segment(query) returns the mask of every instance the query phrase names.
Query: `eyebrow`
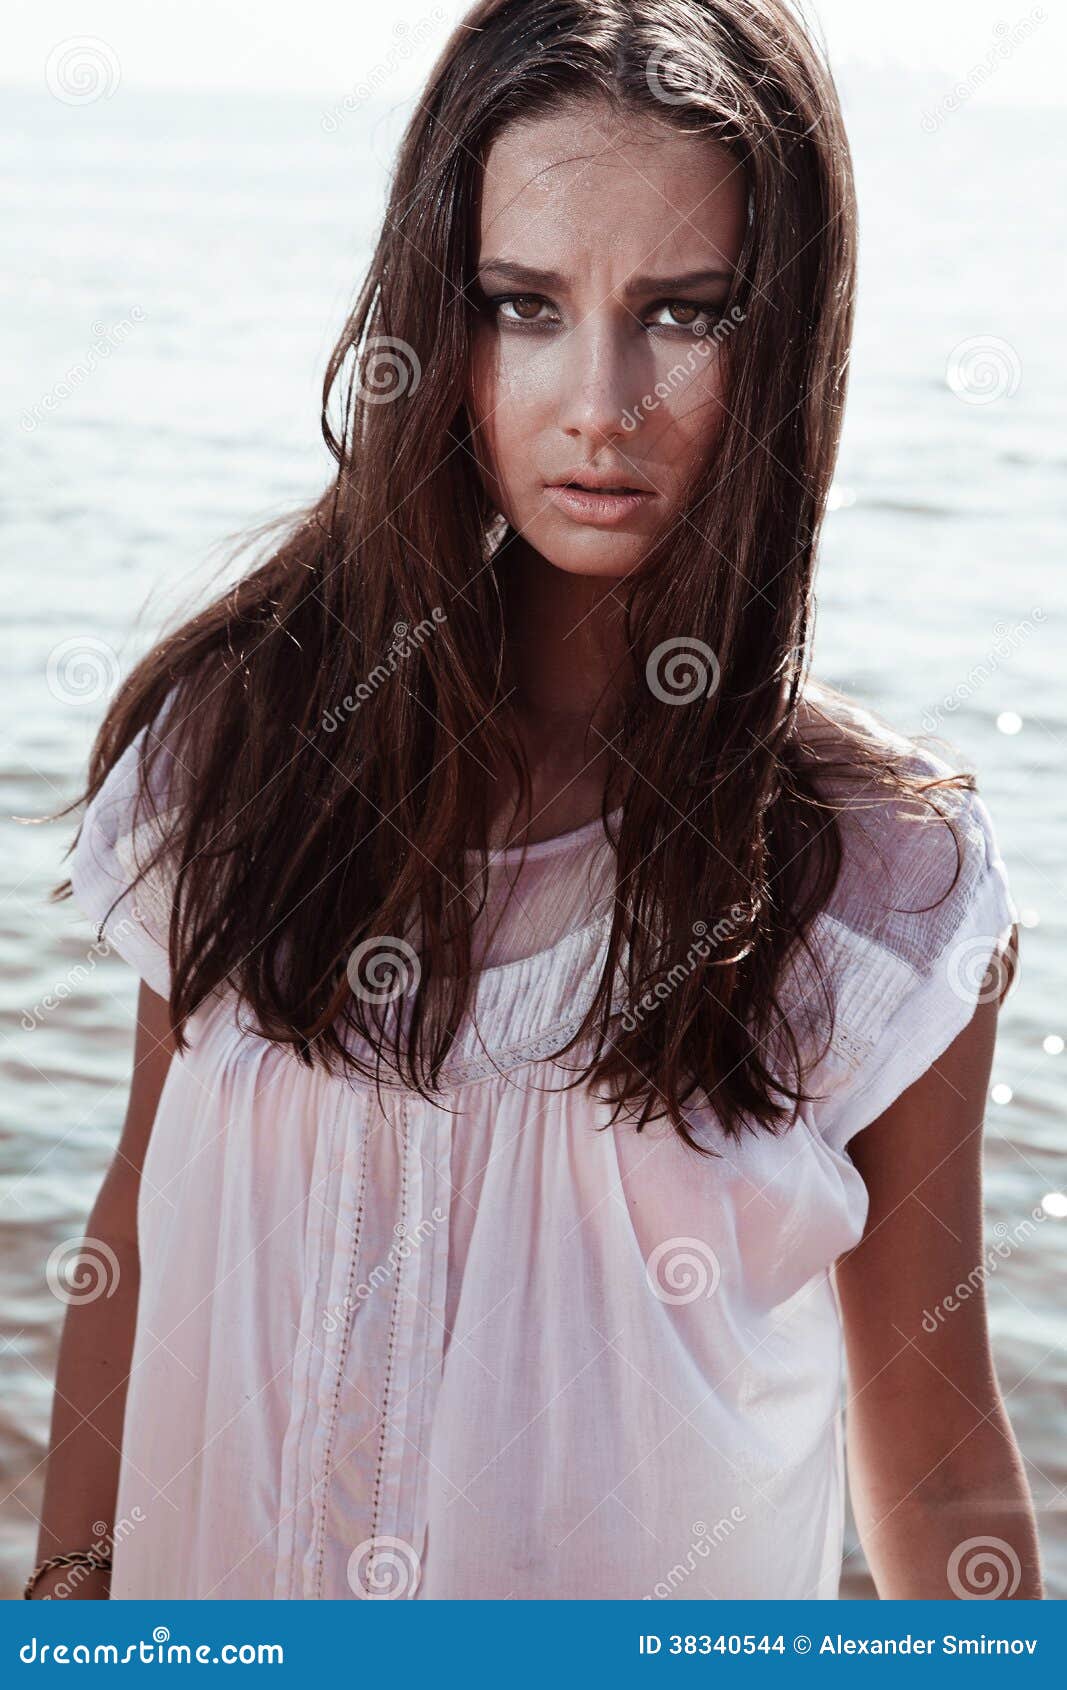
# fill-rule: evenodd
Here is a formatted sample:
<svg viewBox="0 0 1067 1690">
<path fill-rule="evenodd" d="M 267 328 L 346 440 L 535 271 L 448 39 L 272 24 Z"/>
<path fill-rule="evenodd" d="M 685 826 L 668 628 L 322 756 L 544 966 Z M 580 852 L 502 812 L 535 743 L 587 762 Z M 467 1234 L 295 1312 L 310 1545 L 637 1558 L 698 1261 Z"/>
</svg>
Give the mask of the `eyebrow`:
<svg viewBox="0 0 1067 1690">
<path fill-rule="evenodd" d="M 628 296 L 708 286 L 733 280 L 733 271 L 713 268 L 696 270 L 665 276 L 638 276 L 630 278 L 623 291 Z M 490 273 L 532 289 L 563 289 L 566 285 L 565 279 L 557 272 L 540 270 L 507 260 L 488 259 L 478 265 L 478 274 Z"/>
</svg>

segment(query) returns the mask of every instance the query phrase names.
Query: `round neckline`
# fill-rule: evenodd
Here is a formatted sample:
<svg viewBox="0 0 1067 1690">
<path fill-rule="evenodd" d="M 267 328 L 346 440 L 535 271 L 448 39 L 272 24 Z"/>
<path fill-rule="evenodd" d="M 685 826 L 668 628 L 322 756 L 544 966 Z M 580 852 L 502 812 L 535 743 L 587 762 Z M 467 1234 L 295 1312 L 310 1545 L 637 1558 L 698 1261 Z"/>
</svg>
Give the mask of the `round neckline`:
<svg viewBox="0 0 1067 1690">
<path fill-rule="evenodd" d="M 526 845 L 521 844 L 488 849 L 488 863 L 516 861 L 523 857 L 527 861 L 534 861 L 556 853 L 581 842 L 587 837 L 593 837 L 598 830 L 603 836 L 603 818 L 598 816 L 587 823 L 558 835 Z M 481 856 L 477 850 L 469 849 L 463 853 L 467 862 L 477 862 Z M 609 822 L 622 816 L 624 806 L 620 805 L 607 814 Z"/>
</svg>

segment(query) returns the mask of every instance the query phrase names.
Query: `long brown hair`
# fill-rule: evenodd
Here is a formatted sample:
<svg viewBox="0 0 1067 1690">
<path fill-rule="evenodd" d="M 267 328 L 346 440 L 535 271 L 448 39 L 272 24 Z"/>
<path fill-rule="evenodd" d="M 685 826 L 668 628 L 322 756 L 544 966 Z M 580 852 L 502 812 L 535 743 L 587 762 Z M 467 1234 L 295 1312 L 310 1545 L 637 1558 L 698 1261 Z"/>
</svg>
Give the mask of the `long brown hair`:
<svg viewBox="0 0 1067 1690">
<path fill-rule="evenodd" d="M 633 667 L 620 692 L 609 799 L 621 802 L 615 903 L 601 981 L 574 1043 L 594 1040 L 582 1077 L 639 1106 L 638 1126 L 664 1112 L 690 1145 L 684 1105 L 702 1086 L 728 1135 L 790 1121 L 804 1092 L 802 1042 L 778 1000 L 784 965 L 834 891 L 843 850 L 828 773 L 883 795 L 972 780 L 927 781 L 864 736 L 801 733 L 816 545 L 838 445 L 853 312 L 855 208 L 849 155 L 832 76 L 783 0 L 481 0 L 447 42 L 403 138 L 383 229 L 362 291 L 328 364 L 321 423 L 337 467 L 333 484 L 276 539 L 267 558 L 156 646 L 119 688 L 92 749 L 87 797 L 174 691 L 166 748 L 191 776 L 170 821 L 175 893 L 171 923 L 172 1015 L 183 1050 L 182 1021 L 224 981 L 238 991 L 265 1037 L 291 1045 L 302 1061 L 366 1073 L 345 1036 L 354 1028 L 408 1085 L 431 1096 L 469 999 L 472 952 L 463 852 L 488 834 L 487 770 L 511 769 L 527 809 L 531 782 L 510 705 L 500 576 L 516 538 L 491 507 L 475 461 L 465 397 L 474 312 L 475 209 L 485 151 L 507 123 L 593 96 L 676 123 L 730 148 L 745 173 L 751 211 L 733 293 L 726 424 L 683 516 L 627 583 L 626 634 Z M 356 948 L 408 933 L 416 911 L 421 963 L 404 1019 L 351 989 L 349 963 Z M 713 653 L 719 682 L 678 705 L 679 667 Z M 617 967 L 640 1014 L 612 1016 Z M 161 742 L 149 731 L 143 777 L 146 791 Z M 716 936 L 690 967 L 694 932 Z"/>
</svg>

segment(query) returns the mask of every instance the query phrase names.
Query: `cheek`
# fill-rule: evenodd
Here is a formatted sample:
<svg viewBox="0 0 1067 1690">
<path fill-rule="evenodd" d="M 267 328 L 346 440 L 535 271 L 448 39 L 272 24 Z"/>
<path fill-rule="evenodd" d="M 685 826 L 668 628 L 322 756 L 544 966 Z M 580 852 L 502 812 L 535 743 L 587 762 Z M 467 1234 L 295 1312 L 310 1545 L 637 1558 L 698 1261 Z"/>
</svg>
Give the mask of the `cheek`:
<svg viewBox="0 0 1067 1690">
<path fill-rule="evenodd" d="M 473 344 L 469 389 L 471 414 L 479 460 L 498 494 L 520 481 L 530 466 L 530 445 L 543 424 L 546 401 L 551 397 L 545 370 L 523 355 L 523 349 L 505 347 L 491 331 L 478 331 Z"/>
<path fill-rule="evenodd" d="M 651 394 L 644 399 L 646 439 L 659 456 L 667 457 L 680 468 L 684 465 L 687 469 L 704 456 L 718 438 L 725 416 L 725 364 L 718 350 L 703 355 L 691 353 L 664 361 Z M 684 379 L 679 379 L 679 370 L 684 371 Z"/>
<path fill-rule="evenodd" d="M 468 387 L 470 416 L 474 433 L 474 448 L 482 473 L 495 495 L 499 494 L 498 473 L 503 470 L 501 431 L 502 413 L 500 372 L 493 343 L 482 331 L 477 331 L 472 344 L 470 374 Z"/>
</svg>

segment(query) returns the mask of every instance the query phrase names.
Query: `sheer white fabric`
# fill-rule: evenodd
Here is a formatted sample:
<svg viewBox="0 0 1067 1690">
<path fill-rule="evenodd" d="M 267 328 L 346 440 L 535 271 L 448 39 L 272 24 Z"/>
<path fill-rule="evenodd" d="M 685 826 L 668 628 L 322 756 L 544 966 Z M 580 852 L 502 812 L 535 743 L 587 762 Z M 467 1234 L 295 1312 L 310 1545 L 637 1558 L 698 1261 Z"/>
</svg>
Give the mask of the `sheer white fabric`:
<svg viewBox="0 0 1067 1690">
<path fill-rule="evenodd" d="M 555 1062 L 600 975 L 613 857 L 599 823 L 529 848 L 503 922 L 490 933 L 520 854 L 495 860 L 485 966 L 434 1104 L 396 1084 L 354 1084 L 310 1070 L 259 1037 L 227 996 L 203 1008 L 191 1027 L 192 1049 L 170 1067 L 146 1157 L 138 1208 L 142 1280 L 116 1514 L 143 1521 L 115 1547 L 113 1597 L 832 1598 L 838 1593 L 844 1511 L 841 1329 L 831 1264 L 862 1236 L 868 1197 L 846 1145 L 945 1050 L 973 1013 L 988 961 L 1004 948 L 1015 913 L 985 804 L 969 794 L 958 800 L 963 870 L 943 905 L 924 910 L 951 880 L 956 854 L 945 829 L 919 828 L 885 806 L 850 817 L 843 879 L 813 933 L 838 997 L 836 1040 L 815 1072 L 819 1095 L 788 1133 L 726 1140 L 710 1107 L 691 1110 L 691 1127 L 718 1155 L 700 1159 L 662 1122 L 639 1134 L 574 1077 L 581 1052 Z M 139 845 L 127 825 L 136 743 L 88 810 L 71 871 L 78 904 L 98 924 L 129 878 Z M 116 948 L 157 992 L 167 991 L 166 881 L 119 903 L 105 926 Z M 789 986 L 800 1006 L 811 985 L 798 967 Z"/>
<path fill-rule="evenodd" d="M 487 854 L 488 889 L 484 907 L 478 908 L 481 880 L 478 853 L 467 853 L 467 882 L 464 890 L 474 918 L 473 952 L 480 967 L 497 966 L 547 949 L 612 907 L 614 853 L 599 816 L 584 826 L 525 847 L 510 847 Z M 608 819 L 616 827 L 621 812 L 617 811 Z"/>
</svg>

